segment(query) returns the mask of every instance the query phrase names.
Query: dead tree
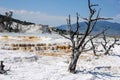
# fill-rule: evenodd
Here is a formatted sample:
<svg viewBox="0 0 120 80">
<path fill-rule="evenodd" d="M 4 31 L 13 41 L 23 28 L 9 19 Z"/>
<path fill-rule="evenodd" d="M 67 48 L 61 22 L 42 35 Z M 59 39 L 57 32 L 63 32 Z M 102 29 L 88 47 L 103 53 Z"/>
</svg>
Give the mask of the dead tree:
<svg viewBox="0 0 120 80">
<path fill-rule="evenodd" d="M 106 29 L 101 32 L 101 33 L 94 35 L 89 39 L 87 39 L 92 32 L 98 20 L 108 20 L 112 18 L 101 18 L 99 17 L 100 9 L 98 12 L 96 18 L 93 18 L 96 16 L 94 16 L 96 12 L 96 9 L 94 9 L 95 6 L 99 6 L 96 4 L 92 4 L 91 5 L 90 0 L 88 0 L 89 15 L 89 17 L 87 18 L 81 18 L 84 19 L 86 24 L 86 28 L 83 34 L 85 35 L 80 35 L 80 31 L 79 33 L 80 28 L 79 21 L 79 16 L 77 12 L 76 26 L 76 30 L 74 32 L 72 29 L 70 14 L 68 20 L 67 18 L 67 23 L 69 30 L 69 36 L 66 36 L 62 34 L 61 35 L 66 38 L 70 40 L 72 44 L 71 47 L 72 47 L 72 51 L 69 64 L 68 71 L 71 73 L 75 73 L 76 71 L 76 65 L 80 55 L 81 55 L 82 51 L 83 53 L 85 49 L 85 47 L 89 41 L 90 41 L 101 34 L 105 31 L 106 31 Z"/>
<path fill-rule="evenodd" d="M 0 73 L 3 74 L 7 72 L 4 70 L 5 64 L 4 66 L 3 61 L 1 61 L 0 66 Z"/>
<path fill-rule="evenodd" d="M 1 22 L 2 26 L 5 26 L 2 28 L 6 29 L 6 30 L 11 32 L 13 29 L 11 26 L 12 24 L 12 18 L 13 12 L 11 11 L 7 12 L 5 12 L 5 17 L 0 18 L 0 24 Z"/>
<path fill-rule="evenodd" d="M 11 32 L 12 30 L 12 26 L 11 28 L 12 22 L 12 17 L 13 13 L 14 12 L 10 11 L 5 13 L 6 14 L 5 17 L 6 15 L 6 19 L 5 23 L 6 21 L 6 26 L 4 26 L 8 29 L 7 30 Z"/>
<path fill-rule="evenodd" d="M 1 61 L 0 68 L 0 70 L 4 70 L 5 65 L 3 65 L 3 61 Z"/>
<path fill-rule="evenodd" d="M 112 44 L 108 43 L 111 41 L 109 39 L 107 42 L 107 38 L 104 32 L 103 33 L 103 38 L 102 38 L 104 42 L 101 42 L 102 47 L 103 45 L 104 51 L 105 49 L 104 55 L 109 55 L 112 47 L 115 47 L 113 46 L 117 43 L 118 39 L 117 41 L 116 37 L 114 37 L 114 40 Z"/>
</svg>

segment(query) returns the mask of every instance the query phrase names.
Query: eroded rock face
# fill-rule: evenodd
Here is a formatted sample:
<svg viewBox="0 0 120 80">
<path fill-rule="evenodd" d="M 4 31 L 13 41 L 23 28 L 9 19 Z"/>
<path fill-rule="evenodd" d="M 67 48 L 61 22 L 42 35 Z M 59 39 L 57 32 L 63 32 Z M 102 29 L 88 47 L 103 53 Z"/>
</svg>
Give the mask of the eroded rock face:
<svg viewBox="0 0 120 80">
<path fill-rule="evenodd" d="M 71 51 L 70 42 L 67 41 L 63 39 L 62 41 L 61 38 L 56 38 L 56 37 L 54 38 L 46 36 L 4 36 L 6 35 L 0 37 L 0 48 L 4 50 L 10 50 L 17 51 L 30 52 L 38 54 L 47 55 L 52 55 L 56 54 L 54 55 L 59 55 L 63 54 L 68 53 Z M 17 61 L 21 61 L 18 57 L 14 59 Z"/>
</svg>

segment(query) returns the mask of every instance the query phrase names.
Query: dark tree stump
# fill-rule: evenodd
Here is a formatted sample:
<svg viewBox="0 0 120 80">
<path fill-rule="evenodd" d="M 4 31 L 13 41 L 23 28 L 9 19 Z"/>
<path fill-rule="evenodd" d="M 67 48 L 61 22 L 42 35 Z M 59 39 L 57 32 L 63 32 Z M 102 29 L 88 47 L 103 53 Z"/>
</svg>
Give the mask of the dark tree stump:
<svg viewBox="0 0 120 80">
<path fill-rule="evenodd" d="M 0 61 L 0 74 L 7 74 L 7 71 L 9 71 L 4 69 L 5 65 L 2 63 L 5 61 Z"/>
</svg>

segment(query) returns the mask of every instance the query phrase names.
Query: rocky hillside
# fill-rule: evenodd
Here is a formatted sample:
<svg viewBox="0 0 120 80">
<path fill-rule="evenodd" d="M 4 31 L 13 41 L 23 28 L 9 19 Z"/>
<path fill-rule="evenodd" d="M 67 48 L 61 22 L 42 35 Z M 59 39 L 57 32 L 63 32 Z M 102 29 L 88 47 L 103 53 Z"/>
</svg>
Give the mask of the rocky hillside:
<svg viewBox="0 0 120 80">
<path fill-rule="evenodd" d="M 27 25 L 36 24 L 31 22 L 22 21 L 18 19 L 12 18 L 11 20 L 13 21 L 11 22 L 15 22 L 23 25 Z M 6 16 L 5 15 L 1 15 L 0 13 L 0 23 L 2 18 L 6 18 Z"/>
<path fill-rule="evenodd" d="M 21 20 L 8 17 L 5 16 L 0 14 L 0 32 L 14 32 L 19 33 L 17 32 L 22 33 L 51 33 L 51 32 L 48 25 L 36 24 L 31 22 L 21 21 Z"/>
</svg>

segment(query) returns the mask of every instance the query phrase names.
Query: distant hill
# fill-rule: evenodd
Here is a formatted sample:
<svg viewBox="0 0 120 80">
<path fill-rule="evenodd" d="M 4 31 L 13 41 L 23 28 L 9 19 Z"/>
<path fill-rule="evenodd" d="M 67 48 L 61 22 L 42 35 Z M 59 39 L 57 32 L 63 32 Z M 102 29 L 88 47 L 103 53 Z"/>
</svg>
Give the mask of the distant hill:
<svg viewBox="0 0 120 80">
<path fill-rule="evenodd" d="M 98 21 L 93 31 L 93 34 L 100 32 L 104 29 L 108 28 L 109 27 L 110 28 L 107 32 L 108 35 L 115 36 L 120 36 L 120 23 L 116 23 L 105 21 Z M 85 22 L 81 22 L 79 23 L 81 27 L 80 28 L 79 32 L 82 33 L 83 33 L 84 29 L 85 31 L 86 26 Z M 58 26 L 57 29 L 66 30 L 68 29 L 68 26 L 66 25 L 60 25 L 62 26 Z M 77 24 L 72 24 L 72 30 L 75 31 L 76 25 Z"/>
</svg>

